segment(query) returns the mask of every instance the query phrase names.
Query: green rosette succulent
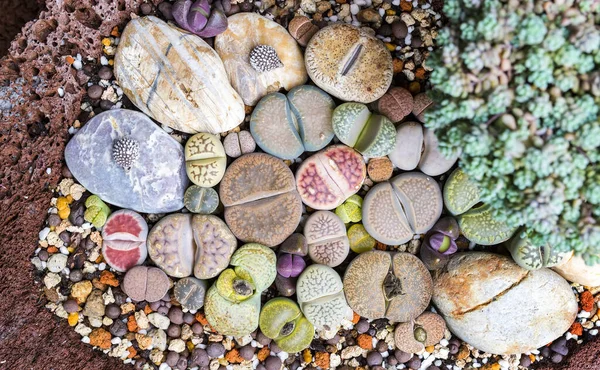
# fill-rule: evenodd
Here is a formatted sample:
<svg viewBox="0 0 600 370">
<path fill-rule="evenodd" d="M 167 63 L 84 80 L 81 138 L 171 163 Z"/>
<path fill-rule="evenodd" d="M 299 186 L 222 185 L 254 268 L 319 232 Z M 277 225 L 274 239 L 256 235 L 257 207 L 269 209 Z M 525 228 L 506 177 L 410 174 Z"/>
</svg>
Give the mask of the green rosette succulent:
<svg viewBox="0 0 600 370">
<path fill-rule="evenodd" d="M 315 328 L 302 313 L 299 307 L 293 300 L 287 298 L 279 297 L 267 302 L 262 309 L 260 314 L 259 325 L 261 332 L 266 336 L 274 340 L 278 346 L 284 351 L 290 353 L 296 353 L 308 348 L 314 336 Z"/>
<path fill-rule="evenodd" d="M 220 274 L 217 280 L 208 291 L 205 300 L 205 315 L 211 326 L 219 333 L 239 337 L 252 333 L 258 327 L 261 304 L 261 293 L 272 284 L 276 276 L 276 256 L 272 249 L 256 243 L 251 243 L 243 246 L 234 253 L 230 262 L 233 267 L 225 270 Z"/>
<path fill-rule="evenodd" d="M 102 228 L 106 222 L 108 217 L 111 212 L 109 207 L 96 195 L 92 195 L 88 197 L 85 203 L 86 209 L 84 215 L 84 219 L 88 222 L 92 223 L 94 227 L 98 229 Z"/>
</svg>

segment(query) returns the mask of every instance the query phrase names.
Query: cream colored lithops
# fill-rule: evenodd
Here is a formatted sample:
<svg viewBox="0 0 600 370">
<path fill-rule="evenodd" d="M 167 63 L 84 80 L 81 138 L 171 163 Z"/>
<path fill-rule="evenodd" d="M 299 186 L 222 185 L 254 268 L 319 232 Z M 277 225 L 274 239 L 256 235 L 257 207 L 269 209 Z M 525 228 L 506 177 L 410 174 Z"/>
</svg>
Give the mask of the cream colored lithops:
<svg viewBox="0 0 600 370">
<path fill-rule="evenodd" d="M 229 17 L 227 30 L 215 37 L 215 48 L 222 60 L 232 85 L 241 96 L 246 105 L 253 106 L 264 96 L 272 92 L 276 92 L 283 88 L 288 91 L 294 87 L 305 83 L 307 79 L 303 55 L 295 39 L 281 26 L 275 22 L 255 13 L 239 13 Z"/>
<path fill-rule="evenodd" d="M 212 187 L 218 184 L 224 175 L 227 162 L 225 151 L 223 146 L 218 136 L 206 133 L 200 133 L 191 137 L 187 142 L 185 146 L 185 153 L 186 169 L 189 179 L 195 184 L 204 187 Z"/>
<path fill-rule="evenodd" d="M 324 28 L 317 32 L 308 43 L 305 54 L 306 66 L 309 76 L 319 87 L 341 100 L 369 103 L 378 99 L 386 92 L 391 84 L 393 76 L 392 56 L 383 43 L 372 34 L 364 29 L 355 27 L 347 24 L 337 23 Z"/>
<path fill-rule="evenodd" d="M 314 262 L 332 267 L 336 267 L 342 263 L 348 255 L 350 248 L 345 226 L 341 219 L 335 213 L 328 211 L 317 211 L 310 216 L 307 220 L 304 228 L 304 232 L 308 245 L 309 256 Z"/>
<path fill-rule="evenodd" d="M 153 16 L 132 19 L 123 31 L 114 60 L 114 72 L 119 85 L 127 96 L 141 111 L 158 121 L 174 129 L 188 133 L 206 132 L 215 133 L 225 132 L 234 128 L 244 120 L 245 114 L 242 99 L 229 83 L 225 68 L 216 52 L 201 38 L 176 28 Z"/>
</svg>

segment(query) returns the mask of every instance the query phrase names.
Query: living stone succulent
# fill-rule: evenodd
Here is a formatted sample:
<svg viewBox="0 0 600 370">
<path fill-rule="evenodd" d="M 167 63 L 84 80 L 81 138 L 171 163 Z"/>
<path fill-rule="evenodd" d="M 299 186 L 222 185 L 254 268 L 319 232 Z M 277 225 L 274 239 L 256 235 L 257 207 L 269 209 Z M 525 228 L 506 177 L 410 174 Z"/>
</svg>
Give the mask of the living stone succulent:
<svg viewBox="0 0 600 370">
<path fill-rule="evenodd" d="M 540 247 L 533 245 L 529 240 L 525 232 L 521 232 L 516 234 L 510 241 L 507 246 L 515 262 L 520 266 L 528 270 L 535 270 L 546 267 L 549 268 L 559 265 L 568 260 L 572 254 L 571 252 L 562 252 L 555 249 L 548 245 Z"/>
<path fill-rule="evenodd" d="M 147 243 L 149 255 L 154 263 L 169 275 L 175 277 L 187 277 L 193 273 L 196 278 L 203 279 L 209 279 L 215 277 L 228 265 L 229 261 L 237 246 L 237 240 L 227 226 L 220 218 L 210 215 L 195 215 L 178 213 L 166 216 L 156 223 L 150 232 Z"/>
<path fill-rule="evenodd" d="M 139 302 L 143 301 L 154 302 L 161 300 L 167 293 L 171 286 L 171 282 L 165 273 L 159 269 L 160 268 L 144 266 L 136 266 L 128 270 L 123 279 L 122 288 L 124 293 L 125 293 L 133 300 Z"/>
<path fill-rule="evenodd" d="M 98 229 L 102 228 L 106 222 L 108 217 L 111 212 L 109 207 L 96 195 L 91 195 L 86 199 L 85 203 L 86 209 L 84 215 L 84 219 L 94 225 Z"/>
<path fill-rule="evenodd" d="M 277 260 L 277 270 L 278 274 L 286 278 L 299 276 L 306 266 L 306 263 L 302 257 L 298 255 L 286 253 L 280 253 Z"/>
<path fill-rule="evenodd" d="M 142 216 L 135 212 L 130 210 L 120 210 L 111 214 L 106 221 L 102 230 L 102 254 L 106 263 L 117 271 L 124 272 L 136 265 L 142 264 L 146 259 L 148 252 L 146 244 L 148 233 L 148 225 Z"/>
<path fill-rule="evenodd" d="M 362 208 L 363 214 L 363 224 L 368 233 L 379 242 L 390 245 L 397 245 L 407 242 L 416 234 L 422 234 L 430 230 L 441 215 L 443 204 L 441 191 L 439 185 L 431 178 L 419 172 L 409 172 L 396 176 L 388 182 L 382 182 L 371 188 L 365 197 Z"/>
<path fill-rule="evenodd" d="M 191 181 L 195 184 L 204 187 L 212 187 L 218 184 L 221 180 L 224 174 L 227 162 L 226 155 L 222 144 L 218 136 L 206 133 L 198 133 L 190 138 L 186 143 L 185 148 L 186 171 Z"/>
<path fill-rule="evenodd" d="M 412 112 L 414 104 L 412 94 L 407 90 L 401 87 L 393 87 L 377 101 L 377 108 L 379 112 L 389 118 L 393 122 L 399 122 Z"/>
<path fill-rule="evenodd" d="M 204 38 L 208 38 L 213 37 L 223 32 L 227 29 L 227 17 L 218 9 L 212 9 L 208 0 L 177 0 L 172 7 L 172 15 L 178 25 L 186 30 Z"/>
<path fill-rule="evenodd" d="M 270 300 L 264 306 L 261 311 L 259 321 L 259 326 L 262 333 L 269 338 L 273 339 L 279 348 L 284 351 L 290 353 L 300 352 L 309 346 L 314 336 L 315 328 L 304 316 L 296 303 L 290 299 L 279 297 Z"/>
<path fill-rule="evenodd" d="M 381 115 L 371 113 L 366 105 L 359 103 L 344 103 L 337 107 L 333 112 L 332 123 L 334 133 L 342 143 L 354 148 L 367 157 L 380 157 L 388 155 L 393 150 L 396 135 L 394 125 L 388 118 Z"/>
<path fill-rule="evenodd" d="M 261 302 L 261 293 L 274 282 L 276 275 L 276 255 L 269 247 L 254 243 L 250 243 L 239 248 L 230 259 L 233 267 L 225 270 L 220 274 L 217 280 L 208 290 L 205 300 L 205 309 L 206 318 L 211 326 L 218 332 L 224 335 L 239 337 L 249 334 L 258 328 Z"/>
<path fill-rule="evenodd" d="M 198 310 L 204 305 L 204 301 L 207 288 L 207 283 L 205 280 L 201 280 L 191 277 L 184 277 L 186 278 L 179 279 L 174 286 L 173 294 L 175 299 L 181 304 L 183 308 L 190 310 Z"/>
<path fill-rule="evenodd" d="M 335 107 L 334 101 L 327 93 L 316 87 L 308 85 L 294 87 L 287 95 L 278 92 L 269 94 L 261 99 L 253 111 L 250 121 L 250 130 L 259 147 L 270 154 L 283 159 L 293 159 L 298 157 L 305 151 L 318 151 L 325 147 L 332 139 L 334 135 L 331 122 L 333 111 Z"/>
<path fill-rule="evenodd" d="M 397 349 L 409 353 L 417 353 L 423 351 L 425 347 L 437 345 L 444 337 L 446 328 L 445 320 L 438 314 L 431 312 L 424 312 L 416 318 L 408 322 L 401 323 L 397 325 L 394 334 L 394 341 Z"/>
<path fill-rule="evenodd" d="M 196 185 L 191 185 L 186 191 L 184 195 L 184 205 L 191 213 L 208 214 L 215 212 L 219 205 L 219 200 L 218 193 L 212 188 L 203 187 Z"/>
<path fill-rule="evenodd" d="M 314 209 L 321 210 L 330 210 L 339 206 L 347 199 L 359 191 L 366 177 L 366 167 L 362 156 L 352 148 L 342 145 L 334 145 L 304 160 L 297 170 L 296 175 L 296 185 L 303 203 Z"/>
<path fill-rule="evenodd" d="M 279 252 L 292 254 L 302 256 L 306 256 L 308 253 L 308 244 L 306 238 L 303 234 L 298 233 L 294 233 L 287 238 L 279 247 Z"/>
<path fill-rule="evenodd" d="M 381 251 L 372 251 L 358 254 L 346 269 L 343 283 L 347 301 L 351 308 L 358 314 L 369 319 L 387 318 L 391 321 L 400 322 L 407 322 L 419 316 L 428 306 L 433 292 L 433 285 L 431 276 L 428 270 L 418 258 L 408 253 L 393 253 Z"/>
<path fill-rule="evenodd" d="M 345 224 L 352 223 L 359 223 L 362 219 L 362 207 L 363 199 L 359 195 L 355 194 L 346 199 L 346 200 L 343 204 L 339 206 L 335 209 L 335 213 Z"/>
<path fill-rule="evenodd" d="M 369 251 L 373 249 L 376 245 L 376 240 L 370 236 L 362 224 L 355 224 L 349 228 L 347 233 L 350 245 L 351 250 L 356 253 L 361 253 Z"/>
<path fill-rule="evenodd" d="M 296 230 L 302 214 L 302 202 L 295 185 L 293 173 L 283 161 L 264 153 L 251 153 L 236 159 L 227 169 L 220 185 L 220 197 L 225 209 L 224 215 L 226 223 L 237 238 L 245 242 L 255 242 L 274 247 L 280 244 Z"/>
<path fill-rule="evenodd" d="M 438 270 L 444 267 L 449 260 L 449 256 L 457 251 L 457 246 L 455 241 L 461 233 L 457 221 L 452 217 L 444 217 L 438 221 L 426 236 L 420 249 L 420 256 L 422 261 L 429 270 Z"/>
<path fill-rule="evenodd" d="M 256 143 L 250 132 L 246 130 L 242 130 L 238 132 L 232 132 L 227 135 L 223 141 L 224 150 L 227 155 L 232 158 L 237 158 L 244 154 L 246 154 L 254 152 L 256 148 Z"/>
<path fill-rule="evenodd" d="M 480 201 L 480 189 L 474 182 L 470 180 L 469 176 L 463 172 L 460 168 L 453 171 L 445 182 L 443 192 L 444 204 L 449 212 L 454 215 L 458 215 L 466 212 L 474 206 Z"/>
<path fill-rule="evenodd" d="M 326 265 L 331 267 L 335 267 L 341 264 L 349 254 L 350 248 L 345 226 L 341 219 L 335 214 L 329 211 L 318 211 L 310 215 L 306 222 L 304 228 L 304 232 L 308 245 L 308 252 L 311 259 L 316 263 Z"/>
<path fill-rule="evenodd" d="M 312 23 L 311 19 L 305 16 L 296 15 L 293 19 L 289 21 L 288 28 L 289 33 L 293 36 L 301 46 L 306 46 L 312 37 L 319 29 L 319 27 Z"/>
<path fill-rule="evenodd" d="M 347 304 L 344 295 L 344 288 L 340 276 L 330 267 L 324 265 L 314 264 L 305 269 L 303 273 L 298 277 L 296 288 L 297 300 L 300 307 L 305 316 L 314 326 L 318 330 L 333 330 L 338 327 L 343 319 L 350 313 L 350 309 Z"/>
<path fill-rule="evenodd" d="M 538 247 L 550 245 L 560 251 L 574 250 L 591 264 L 600 262 L 600 169 L 600 41 L 598 22 L 600 6 L 597 1 L 584 0 L 554 1 L 499 1 L 450 0 L 444 2 L 444 10 L 449 22 L 436 39 L 439 46 L 427 63 L 432 69 L 431 81 L 436 90 L 430 95 L 436 103 L 425 114 L 427 127 L 435 131 L 442 153 L 449 154 L 462 150 L 460 167 L 480 189 L 481 201 L 489 205 L 494 218 L 513 227 L 524 226 L 532 244 Z"/>
</svg>

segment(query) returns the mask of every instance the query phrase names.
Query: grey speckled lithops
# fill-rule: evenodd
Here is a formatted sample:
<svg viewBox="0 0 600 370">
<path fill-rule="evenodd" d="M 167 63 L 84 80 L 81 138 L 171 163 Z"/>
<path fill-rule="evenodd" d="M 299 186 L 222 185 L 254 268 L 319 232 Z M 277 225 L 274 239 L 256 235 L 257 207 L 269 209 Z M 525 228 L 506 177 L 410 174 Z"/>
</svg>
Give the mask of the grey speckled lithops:
<svg viewBox="0 0 600 370">
<path fill-rule="evenodd" d="M 218 193 L 212 188 L 207 188 L 196 185 L 191 185 L 186 191 L 184 197 L 184 205 L 190 212 L 202 214 L 211 214 L 216 210 L 219 204 L 219 200 Z"/>
<path fill-rule="evenodd" d="M 471 241 L 481 245 L 493 245 L 498 244 L 507 240 L 516 232 L 517 227 L 512 227 L 505 223 L 494 218 L 493 211 L 489 205 L 481 205 L 481 206 L 473 208 L 457 218 L 461 231 L 465 237 Z"/>
<path fill-rule="evenodd" d="M 450 175 L 446 181 L 443 193 L 444 203 L 449 212 L 455 215 L 461 214 L 466 212 L 479 202 L 480 197 L 479 190 L 476 185 L 476 184 L 469 180 L 468 176 L 460 168 L 456 168 Z"/>
<path fill-rule="evenodd" d="M 341 322 L 349 313 L 350 309 L 346 302 L 343 291 L 343 285 L 339 275 L 330 267 L 323 265 L 316 264 L 308 267 L 304 271 L 298 278 L 296 288 L 297 300 L 306 318 L 318 329 L 332 330 L 339 326 Z"/>
<path fill-rule="evenodd" d="M 520 266 L 528 270 L 535 270 L 546 267 L 549 268 L 554 267 L 561 264 L 570 258 L 572 253 L 570 252 L 561 252 L 554 248 L 548 245 L 538 246 L 534 245 L 523 233 L 517 233 L 507 245 L 507 249 L 510 251 L 514 261 Z"/>
<path fill-rule="evenodd" d="M 334 136 L 331 121 L 335 104 L 332 98 L 325 92 L 313 86 L 304 85 L 293 88 L 286 96 L 280 93 L 273 93 L 266 96 L 258 103 L 252 114 L 250 122 L 250 130 L 257 144 L 267 153 L 283 159 L 293 159 L 299 156 L 305 151 L 317 151 L 325 147 Z"/>
<path fill-rule="evenodd" d="M 382 243 L 390 245 L 396 245 L 404 243 L 410 240 L 414 234 L 420 234 L 428 232 L 441 215 L 443 204 L 441 191 L 438 184 L 431 178 L 419 172 L 412 172 L 399 175 L 387 182 L 380 183 L 371 189 L 365 196 L 362 209 L 363 215 L 363 224 L 368 233 L 374 238 Z"/>
<path fill-rule="evenodd" d="M 345 226 L 341 219 L 335 213 L 328 211 L 319 211 L 312 214 L 307 220 L 304 228 L 304 232 L 308 245 L 308 252 L 310 257 L 314 262 L 332 267 L 340 265 L 348 255 L 350 248 Z"/>
<path fill-rule="evenodd" d="M 189 310 L 198 310 L 204 305 L 204 301 L 207 288 L 207 281 L 201 280 L 191 277 L 187 277 L 179 280 L 174 287 L 174 297 L 183 307 Z"/>
</svg>

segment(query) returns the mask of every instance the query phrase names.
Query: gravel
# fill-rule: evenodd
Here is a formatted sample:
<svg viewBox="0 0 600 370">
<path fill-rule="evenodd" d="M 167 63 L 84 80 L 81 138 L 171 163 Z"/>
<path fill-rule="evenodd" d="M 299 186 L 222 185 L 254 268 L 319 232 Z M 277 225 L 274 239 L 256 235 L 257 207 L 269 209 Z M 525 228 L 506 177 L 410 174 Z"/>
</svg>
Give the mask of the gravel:
<svg viewBox="0 0 600 370">
<path fill-rule="evenodd" d="M 215 342 L 211 343 L 207 346 L 206 351 L 209 357 L 213 358 L 217 358 L 224 355 L 225 353 L 225 348 L 223 344 L 218 342 Z"/>
</svg>

